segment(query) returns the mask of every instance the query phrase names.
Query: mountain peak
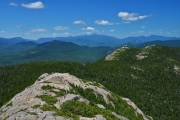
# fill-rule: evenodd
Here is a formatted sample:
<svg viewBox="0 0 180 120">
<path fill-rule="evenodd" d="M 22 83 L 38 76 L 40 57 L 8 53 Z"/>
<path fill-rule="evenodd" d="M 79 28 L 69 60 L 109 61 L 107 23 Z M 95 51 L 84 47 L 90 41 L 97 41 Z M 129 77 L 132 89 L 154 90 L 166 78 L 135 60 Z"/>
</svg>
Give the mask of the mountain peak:
<svg viewBox="0 0 180 120">
<path fill-rule="evenodd" d="M 126 120 L 134 118 L 140 118 L 146 120 L 152 119 L 149 117 L 147 118 L 144 114 L 131 100 L 127 98 L 123 98 L 109 91 L 105 87 L 98 83 L 94 82 L 84 82 L 80 79 L 74 76 L 67 73 L 55 73 L 49 74 L 45 73 L 38 78 L 33 85 L 28 87 L 23 91 L 15 96 L 5 105 L 0 109 L 2 112 L 0 115 L 0 119 L 8 119 L 6 120 L 15 119 L 42 119 L 40 118 L 55 120 L 65 120 L 65 118 L 82 119 L 105 120 L 111 118 L 115 120 L 122 119 Z M 127 114 L 128 109 L 129 113 Z"/>
</svg>

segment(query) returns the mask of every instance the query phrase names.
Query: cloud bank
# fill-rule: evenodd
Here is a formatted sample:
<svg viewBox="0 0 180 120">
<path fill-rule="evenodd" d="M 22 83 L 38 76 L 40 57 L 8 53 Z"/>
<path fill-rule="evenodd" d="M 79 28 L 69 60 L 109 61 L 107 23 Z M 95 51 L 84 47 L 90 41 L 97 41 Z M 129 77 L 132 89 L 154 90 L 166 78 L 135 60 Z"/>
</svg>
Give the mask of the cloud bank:
<svg viewBox="0 0 180 120">
<path fill-rule="evenodd" d="M 29 9 L 43 9 L 44 8 L 44 4 L 40 1 L 32 3 L 25 4 L 23 3 L 22 2 L 21 6 Z"/>
</svg>

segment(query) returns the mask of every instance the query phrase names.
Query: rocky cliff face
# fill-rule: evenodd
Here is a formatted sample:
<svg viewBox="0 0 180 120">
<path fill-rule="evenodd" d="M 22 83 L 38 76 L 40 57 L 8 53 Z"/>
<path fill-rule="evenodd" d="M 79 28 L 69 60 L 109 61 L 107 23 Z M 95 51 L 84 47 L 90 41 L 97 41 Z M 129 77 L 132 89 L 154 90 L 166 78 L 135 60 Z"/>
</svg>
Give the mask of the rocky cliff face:
<svg viewBox="0 0 180 120">
<path fill-rule="evenodd" d="M 5 105 L 0 109 L 0 119 L 9 120 L 70 120 L 74 119 L 87 120 L 104 120 L 108 119 L 121 120 L 126 120 L 134 118 L 139 119 L 148 120 L 153 118 L 145 115 L 130 99 L 120 97 L 109 91 L 100 84 L 93 82 L 84 82 L 80 79 L 67 73 L 55 73 L 49 74 L 45 73 L 39 77 L 33 85 L 28 87 L 23 91 L 15 96 Z"/>
</svg>

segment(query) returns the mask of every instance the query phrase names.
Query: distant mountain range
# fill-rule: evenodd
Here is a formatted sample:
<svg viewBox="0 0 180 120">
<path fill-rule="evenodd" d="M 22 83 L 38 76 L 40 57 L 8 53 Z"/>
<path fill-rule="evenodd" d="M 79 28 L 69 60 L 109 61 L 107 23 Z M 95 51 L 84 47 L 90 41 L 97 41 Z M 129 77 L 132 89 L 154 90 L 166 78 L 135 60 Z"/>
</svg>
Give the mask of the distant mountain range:
<svg viewBox="0 0 180 120">
<path fill-rule="evenodd" d="M 79 45 L 83 45 L 92 47 L 103 46 L 115 47 L 126 43 L 138 44 L 150 41 L 157 40 L 180 40 L 180 38 L 174 37 L 167 37 L 154 35 L 145 37 L 145 36 L 134 37 L 130 37 L 121 39 L 109 36 L 97 34 L 93 34 L 91 35 L 78 36 L 70 37 L 64 37 L 48 38 L 41 38 L 36 41 L 36 43 L 40 43 L 49 42 L 55 40 L 59 40 L 68 42 L 72 42 Z"/>
<path fill-rule="evenodd" d="M 67 42 L 71 42 L 83 46 L 95 47 L 100 46 L 105 46 L 114 47 L 119 46 L 123 44 L 130 43 L 134 44 L 138 44 L 151 41 L 158 40 L 163 40 L 161 41 L 168 40 L 180 40 L 180 38 L 174 37 L 169 37 L 153 35 L 149 36 L 129 37 L 121 39 L 110 36 L 98 34 L 93 34 L 91 35 L 73 36 L 66 37 L 62 37 L 46 38 L 40 38 L 37 40 L 32 40 L 24 39 L 19 37 L 11 38 L 5 39 L 7 38 L 0 38 L 0 44 L 6 45 L 10 45 L 15 44 L 21 42 L 33 41 L 37 43 L 38 44 L 40 44 L 53 41 L 54 40 L 58 40 Z"/>
<path fill-rule="evenodd" d="M 136 48 L 143 48 L 150 45 L 156 45 L 165 46 L 176 47 L 180 47 L 180 40 L 169 40 L 165 41 L 159 40 L 154 40 L 156 41 L 151 41 L 139 44 L 135 45 Z"/>
<path fill-rule="evenodd" d="M 20 37 L 8 38 L 4 38 L 0 37 L 0 44 L 9 45 L 15 44 L 21 42 L 31 41 L 33 40 L 25 39 Z"/>
<path fill-rule="evenodd" d="M 94 34 L 92 35 L 88 35 L 71 37 L 49 38 L 42 38 L 35 41 L 24 39 L 19 37 L 6 39 L 7 38 L 0 38 L 0 65 L 7 65 L 39 61 L 65 61 L 88 62 L 93 62 L 105 56 L 109 53 L 120 47 L 125 46 L 123 45 L 130 47 L 142 48 L 151 45 L 157 45 L 175 47 L 180 47 L 180 38 L 171 37 L 155 36 L 156 35 L 146 37 L 144 36 L 134 37 L 130 37 L 122 39 L 120 39 L 109 36 Z M 55 40 L 52 39 L 57 39 Z M 155 39 L 160 39 L 158 40 Z"/>
</svg>

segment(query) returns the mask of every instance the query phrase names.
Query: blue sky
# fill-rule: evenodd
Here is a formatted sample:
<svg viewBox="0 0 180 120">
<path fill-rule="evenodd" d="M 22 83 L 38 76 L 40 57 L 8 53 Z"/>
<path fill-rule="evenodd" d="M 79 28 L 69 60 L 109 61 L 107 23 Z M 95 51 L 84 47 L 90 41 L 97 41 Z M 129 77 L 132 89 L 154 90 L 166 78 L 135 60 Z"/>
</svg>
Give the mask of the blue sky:
<svg viewBox="0 0 180 120">
<path fill-rule="evenodd" d="M 87 35 L 95 33 L 113 36 L 119 38 L 123 38 L 133 36 L 147 36 L 152 35 L 171 36 L 180 37 L 180 0 L 39 0 L 41 1 L 33 0 L 0 0 L 0 37 L 10 38 L 13 37 L 22 37 L 28 39 L 36 39 L 44 37 L 74 36 L 81 35 Z"/>
</svg>

